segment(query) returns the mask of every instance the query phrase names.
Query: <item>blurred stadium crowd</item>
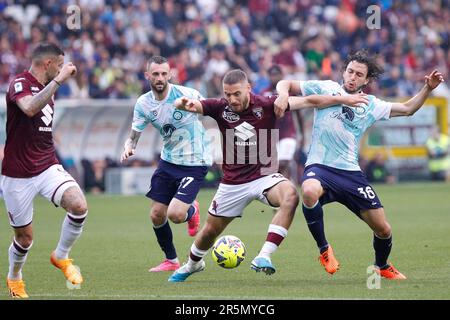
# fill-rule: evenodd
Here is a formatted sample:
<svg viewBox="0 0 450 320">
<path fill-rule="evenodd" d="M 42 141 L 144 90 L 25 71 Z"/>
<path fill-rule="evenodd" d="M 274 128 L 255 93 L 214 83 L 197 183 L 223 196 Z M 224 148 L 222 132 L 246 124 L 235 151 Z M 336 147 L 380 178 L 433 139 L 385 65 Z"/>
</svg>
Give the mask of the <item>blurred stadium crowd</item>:
<svg viewBox="0 0 450 320">
<path fill-rule="evenodd" d="M 156 54 L 168 57 L 174 71 L 172 82 L 194 87 L 208 97 L 218 96 L 221 92 L 221 77 L 230 68 L 241 68 L 251 75 L 254 91 L 258 93 L 269 85 L 267 71 L 273 63 L 281 65 L 288 77 L 298 79 L 340 79 L 342 58 L 351 51 L 366 47 L 372 52 L 377 52 L 386 71 L 378 83 L 371 86 L 370 91 L 381 96 L 411 96 L 422 84 L 423 76 L 433 68 L 438 68 L 447 80 L 450 72 L 450 0 L 395 1 L 391 0 L 370 1 L 358 0 L 283 0 L 279 1 L 261 0 L 159 0 L 141 1 L 137 0 L 23 1 L 0 0 L 0 94 L 5 93 L 11 77 L 29 66 L 30 51 L 35 44 L 43 40 L 55 42 L 63 47 L 67 56 L 79 69 L 78 76 L 58 91 L 58 98 L 133 98 L 149 90 L 144 74 L 146 58 Z M 67 5 L 76 4 L 81 8 L 81 29 L 69 30 L 66 26 L 68 16 Z M 371 30 L 365 26 L 369 15 L 366 11 L 371 4 L 378 4 L 381 10 L 381 24 L 379 29 Z"/>
</svg>

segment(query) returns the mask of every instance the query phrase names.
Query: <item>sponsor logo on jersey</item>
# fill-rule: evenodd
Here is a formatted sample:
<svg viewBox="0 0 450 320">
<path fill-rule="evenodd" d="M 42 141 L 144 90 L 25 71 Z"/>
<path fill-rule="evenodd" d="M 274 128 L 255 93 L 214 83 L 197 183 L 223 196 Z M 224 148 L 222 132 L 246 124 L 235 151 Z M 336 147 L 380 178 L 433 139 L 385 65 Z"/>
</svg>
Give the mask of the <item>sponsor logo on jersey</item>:
<svg viewBox="0 0 450 320">
<path fill-rule="evenodd" d="M 14 87 L 15 93 L 18 93 L 23 91 L 23 86 L 21 82 L 18 82 L 14 84 Z"/>
<path fill-rule="evenodd" d="M 247 122 L 243 122 L 243 123 L 236 127 L 235 128 L 235 135 L 241 139 L 241 140 L 245 141 L 249 139 L 254 136 L 255 136 L 254 129 L 255 129 L 252 125 Z"/>
<path fill-rule="evenodd" d="M 170 138 L 173 133 L 176 129 L 176 127 L 174 125 L 170 124 L 165 124 L 161 129 L 161 134 L 163 137 L 164 138 Z"/>
<path fill-rule="evenodd" d="M 256 107 L 258 108 L 253 108 L 252 111 L 255 116 L 259 119 L 262 119 L 263 117 L 263 108 L 261 107 Z"/>
<path fill-rule="evenodd" d="M 355 113 L 354 112 L 350 107 L 344 106 L 342 108 L 342 114 L 344 114 L 345 118 L 348 120 L 353 121 L 354 117 L 355 117 Z"/>
<path fill-rule="evenodd" d="M 215 200 L 213 200 L 212 205 L 212 210 L 216 213 L 217 213 L 218 205 L 217 201 Z"/>
<path fill-rule="evenodd" d="M 334 112 L 330 115 L 331 118 L 335 118 L 345 123 L 345 125 L 353 129 L 357 129 L 358 127 L 354 124 L 350 121 L 352 121 L 354 117 L 354 113 L 350 109 L 351 113 L 346 113 L 342 112 L 342 113 L 338 111 Z M 343 109 L 346 108 L 351 109 L 348 107 L 343 107 Z"/>
<path fill-rule="evenodd" d="M 41 119 L 47 127 L 49 126 L 53 119 L 53 110 L 48 104 L 40 111 L 45 115 L 41 117 Z M 50 130 L 39 130 L 42 131 L 52 131 Z"/>
<path fill-rule="evenodd" d="M 311 173 L 310 171 L 307 175 L 308 177 L 312 177 L 316 175 L 315 173 L 311 171 Z"/>
<path fill-rule="evenodd" d="M 240 120 L 240 116 L 232 111 L 228 106 L 227 106 L 223 112 L 222 116 L 227 122 L 232 123 L 236 122 Z"/>
<path fill-rule="evenodd" d="M 38 87 L 32 86 L 30 87 L 31 91 L 40 91 L 40 89 Z"/>
<path fill-rule="evenodd" d="M 240 146 L 256 146 L 257 144 L 257 142 L 255 141 L 237 141 L 236 140 L 235 145 Z"/>
</svg>

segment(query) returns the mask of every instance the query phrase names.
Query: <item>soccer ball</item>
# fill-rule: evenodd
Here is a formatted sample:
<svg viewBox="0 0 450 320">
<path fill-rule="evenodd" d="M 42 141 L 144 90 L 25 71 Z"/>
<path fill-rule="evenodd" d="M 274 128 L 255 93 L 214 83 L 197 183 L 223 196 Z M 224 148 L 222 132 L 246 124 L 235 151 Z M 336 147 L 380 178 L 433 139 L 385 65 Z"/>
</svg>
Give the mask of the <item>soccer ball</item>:
<svg viewBox="0 0 450 320">
<path fill-rule="evenodd" d="M 238 267 L 245 258 L 246 252 L 245 246 L 242 241 L 238 238 L 234 236 L 230 235 L 226 235 L 219 238 L 215 243 L 212 250 L 212 256 L 214 261 L 221 267 L 229 269 Z"/>
</svg>

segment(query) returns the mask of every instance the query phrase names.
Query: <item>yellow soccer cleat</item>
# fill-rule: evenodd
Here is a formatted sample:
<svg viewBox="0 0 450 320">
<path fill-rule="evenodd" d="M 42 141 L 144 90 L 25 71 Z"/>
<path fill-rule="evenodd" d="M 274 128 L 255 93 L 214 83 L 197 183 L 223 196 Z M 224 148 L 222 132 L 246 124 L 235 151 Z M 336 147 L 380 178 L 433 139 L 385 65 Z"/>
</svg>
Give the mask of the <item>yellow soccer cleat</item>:
<svg viewBox="0 0 450 320">
<path fill-rule="evenodd" d="M 25 290 L 25 284 L 23 280 L 11 280 L 7 277 L 7 287 L 9 291 L 9 295 L 13 298 L 21 299 L 22 298 L 29 298 L 29 297 Z"/>
<path fill-rule="evenodd" d="M 55 252 L 53 252 L 50 259 L 51 263 L 62 271 L 66 279 L 75 285 L 80 284 L 83 282 L 83 278 L 79 270 L 74 266 L 72 262 L 74 260 L 70 259 L 62 259 L 58 260 L 55 256 Z"/>
</svg>

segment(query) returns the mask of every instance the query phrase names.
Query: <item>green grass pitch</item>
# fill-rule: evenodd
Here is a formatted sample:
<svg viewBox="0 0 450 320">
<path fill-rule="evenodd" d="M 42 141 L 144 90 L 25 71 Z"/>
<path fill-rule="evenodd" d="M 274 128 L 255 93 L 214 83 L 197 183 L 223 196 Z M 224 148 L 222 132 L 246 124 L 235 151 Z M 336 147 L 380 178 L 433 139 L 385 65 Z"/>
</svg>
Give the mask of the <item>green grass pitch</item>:
<svg viewBox="0 0 450 320">
<path fill-rule="evenodd" d="M 250 262 L 257 253 L 265 239 L 267 228 L 273 214 L 271 209 L 255 201 L 245 210 L 243 218 L 234 220 L 224 233 L 239 236 L 247 248 L 247 259 L 236 269 L 226 270 L 214 265 L 209 252 L 206 258 L 206 271 L 191 276 L 185 283 L 167 283 L 168 273 L 148 273 L 148 269 L 162 261 L 163 257 L 155 238 L 149 218 L 150 202 L 143 196 L 88 196 L 89 216 L 82 236 L 70 254 L 81 269 L 85 280 L 80 289 L 68 289 L 62 273 L 50 264 L 49 257 L 57 243 L 64 213 L 41 198 L 35 200 L 34 232 L 36 237 L 23 272 L 28 292 L 32 299 L 273 299 L 450 299 L 450 184 L 415 183 L 390 186 L 374 186 L 385 207 L 388 219 L 392 226 L 394 243 L 390 259 L 398 269 L 408 277 L 407 281 L 397 282 L 382 280 L 379 289 L 367 289 L 367 268 L 373 261 L 372 234 L 368 227 L 340 204 L 325 205 L 325 225 L 328 238 L 341 265 L 341 269 L 333 276 L 328 275 L 319 264 L 315 244 L 307 229 L 300 207 L 287 238 L 272 258 L 277 271 L 272 277 L 250 270 Z M 5 281 L 8 265 L 7 252 L 12 236 L 4 206 L 0 204 L 0 272 L 4 277 L 0 284 L 0 299 L 8 299 Z M 193 239 L 187 235 L 186 225 L 172 225 L 176 247 L 181 261 L 185 261 Z M 202 190 L 199 196 L 203 223 L 206 217 L 206 212 L 215 190 Z"/>
</svg>

